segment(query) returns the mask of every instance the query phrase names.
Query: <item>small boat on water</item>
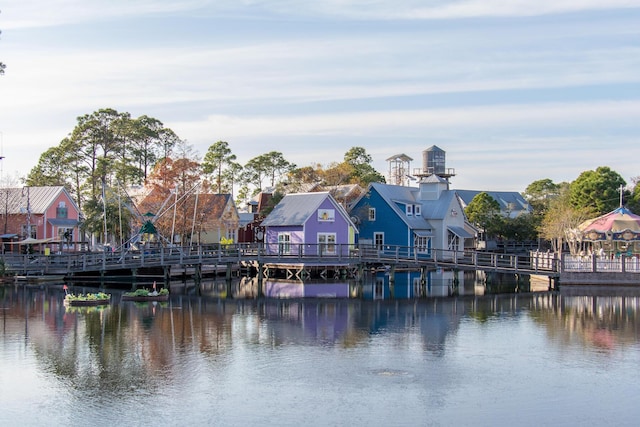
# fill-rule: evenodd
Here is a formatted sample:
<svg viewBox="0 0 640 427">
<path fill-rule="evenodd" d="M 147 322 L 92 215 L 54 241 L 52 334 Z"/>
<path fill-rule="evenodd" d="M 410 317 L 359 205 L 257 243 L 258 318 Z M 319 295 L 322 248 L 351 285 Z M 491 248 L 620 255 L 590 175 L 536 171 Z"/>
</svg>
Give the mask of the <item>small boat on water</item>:
<svg viewBox="0 0 640 427">
<path fill-rule="evenodd" d="M 156 301 L 161 302 L 168 301 L 169 297 L 169 290 L 165 288 L 161 289 L 160 292 L 156 291 L 156 284 L 154 281 L 153 288 L 153 292 L 146 289 L 138 289 L 132 292 L 125 292 L 122 296 L 122 301 L 130 301 L 139 302 Z"/>
<path fill-rule="evenodd" d="M 153 301 L 164 302 L 169 300 L 169 294 L 160 294 L 154 295 L 152 292 L 147 295 L 127 295 L 126 293 L 122 295 L 122 301 L 127 301 L 142 302 Z"/>
<path fill-rule="evenodd" d="M 78 294 L 69 293 L 65 295 L 64 304 L 68 306 L 91 306 L 104 305 L 109 304 L 111 299 L 111 295 L 101 292 L 96 293 Z"/>
</svg>

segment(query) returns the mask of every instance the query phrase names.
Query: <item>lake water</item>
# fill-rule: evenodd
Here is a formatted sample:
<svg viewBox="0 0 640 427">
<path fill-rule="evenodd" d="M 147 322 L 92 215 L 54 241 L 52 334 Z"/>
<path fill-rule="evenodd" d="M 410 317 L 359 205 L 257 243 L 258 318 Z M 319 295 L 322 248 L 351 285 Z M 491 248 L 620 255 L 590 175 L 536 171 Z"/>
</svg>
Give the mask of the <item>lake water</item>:
<svg viewBox="0 0 640 427">
<path fill-rule="evenodd" d="M 173 292 L 168 304 L 121 302 L 120 291 L 113 291 L 113 303 L 103 308 L 64 308 L 62 285 L 30 286 L 0 285 L 0 425 L 33 426 L 37 425 L 100 426 L 132 425 L 311 426 L 343 425 L 382 426 L 424 425 L 443 426 L 637 425 L 640 414 L 640 296 L 587 296 L 550 292 L 485 294 L 393 299 L 386 283 L 381 292 L 360 290 L 345 297 L 329 298 L 327 294 L 342 292 L 340 286 L 313 297 L 299 298 L 289 284 L 289 298 L 221 299 L 219 285 L 205 289 L 201 295 Z"/>
</svg>

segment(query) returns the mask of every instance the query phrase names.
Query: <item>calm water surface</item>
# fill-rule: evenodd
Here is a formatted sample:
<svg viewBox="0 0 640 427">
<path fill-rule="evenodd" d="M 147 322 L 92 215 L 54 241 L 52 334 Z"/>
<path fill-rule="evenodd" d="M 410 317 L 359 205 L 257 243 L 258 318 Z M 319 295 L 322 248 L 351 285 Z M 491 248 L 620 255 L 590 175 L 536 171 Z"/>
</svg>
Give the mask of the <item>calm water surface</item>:
<svg viewBox="0 0 640 427">
<path fill-rule="evenodd" d="M 490 426 L 499 425 L 637 425 L 640 414 L 640 296 L 595 297 L 544 292 L 534 293 L 370 300 L 362 298 L 223 299 L 209 295 L 173 295 L 167 304 L 139 304 L 120 301 L 116 291 L 113 304 L 104 308 L 64 308 L 61 286 L 18 286 L 0 285 L 0 425 L 170 425 L 277 426 L 380 425 Z"/>
</svg>

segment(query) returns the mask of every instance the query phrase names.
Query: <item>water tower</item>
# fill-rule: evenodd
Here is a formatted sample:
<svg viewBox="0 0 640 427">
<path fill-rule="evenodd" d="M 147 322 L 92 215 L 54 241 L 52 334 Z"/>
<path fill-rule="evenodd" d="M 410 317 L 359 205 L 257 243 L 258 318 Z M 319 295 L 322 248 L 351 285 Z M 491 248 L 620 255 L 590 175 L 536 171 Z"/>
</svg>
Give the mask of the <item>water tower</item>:
<svg viewBox="0 0 640 427">
<path fill-rule="evenodd" d="M 455 176 L 455 169 L 451 168 L 446 168 L 446 155 L 445 151 L 434 145 L 422 152 L 423 158 L 422 169 L 414 171 L 414 175 L 420 178 L 436 175 L 448 181 L 450 177 Z"/>
<path fill-rule="evenodd" d="M 404 154 L 397 154 L 386 159 L 389 165 L 388 177 L 390 184 L 395 185 L 408 186 L 411 179 L 416 179 L 409 175 L 410 169 L 410 162 L 414 159 Z"/>
</svg>

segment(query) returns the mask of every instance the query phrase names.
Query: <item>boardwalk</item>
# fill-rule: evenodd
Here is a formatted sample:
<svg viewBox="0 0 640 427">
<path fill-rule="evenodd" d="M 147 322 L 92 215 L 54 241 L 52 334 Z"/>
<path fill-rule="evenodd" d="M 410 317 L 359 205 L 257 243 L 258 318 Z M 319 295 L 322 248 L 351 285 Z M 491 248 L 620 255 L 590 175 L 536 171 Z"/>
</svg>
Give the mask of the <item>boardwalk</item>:
<svg viewBox="0 0 640 427">
<path fill-rule="evenodd" d="M 118 270 L 134 270 L 144 268 L 169 268 L 179 266 L 222 266 L 230 264 L 297 265 L 309 266 L 316 265 L 340 265 L 352 269 L 362 265 L 394 265 L 400 268 L 452 268 L 474 270 L 487 270 L 516 273 L 556 275 L 559 270 L 557 260 L 527 255 L 515 255 L 474 252 L 433 251 L 429 254 L 416 253 L 410 248 L 387 246 L 380 249 L 357 247 L 335 250 L 335 254 L 324 251 L 323 255 L 316 255 L 317 250 L 307 251 L 315 255 L 305 255 L 302 246 L 295 254 L 269 253 L 263 248 L 251 245 L 234 245 L 224 249 L 210 250 L 201 247 L 193 248 L 160 248 L 152 253 L 144 252 L 128 252 L 114 253 L 92 252 L 53 254 L 47 256 L 38 254 L 23 255 L 11 254 L 2 255 L 7 273 L 26 275 L 73 274 L 92 271 L 103 272 Z"/>
<path fill-rule="evenodd" d="M 201 271 L 223 269 L 231 265 L 255 265 L 266 266 L 267 271 L 279 267 L 289 268 L 292 276 L 303 279 L 306 271 L 325 268 L 325 275 L 331 266 L 355 275 L 363 268 L 391 266 L 395 269 L 433 269 L 446 268 L 464 270 L 480 270 L 520 274 L 536 274 L 556 277 L 561 270 L 560 261 L 546 254 L 503 254 L 469 251 L 432 251 L 428 254 L 417 253 L 413 248 L 389 246 L 381 248 L 361 247 L 338 248 L 332 254 L 328 251 L 307 250 L 315 255 L 306 255 L 304 249 L 313 245 L 300 246 L 293 254 L 269 253 L 262 247 L 251 245 L 232 245 L 223 249 L 189 248 L 160 248 L 152 253 L 138 252 L 107 253 L 95 252 L 51 254 L 47 256 L 34 254 L 27 255 L 7 254 L 3 256 L 6 272 L 18 275 L 61 275 L 70 276 L 91 272 L 107 275 L 113 271 L 135 271 L 146 268 L 156 268 L 168 270 L 192 267 Z"/>
</svg>

